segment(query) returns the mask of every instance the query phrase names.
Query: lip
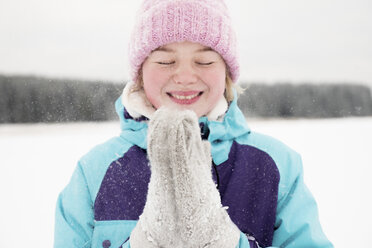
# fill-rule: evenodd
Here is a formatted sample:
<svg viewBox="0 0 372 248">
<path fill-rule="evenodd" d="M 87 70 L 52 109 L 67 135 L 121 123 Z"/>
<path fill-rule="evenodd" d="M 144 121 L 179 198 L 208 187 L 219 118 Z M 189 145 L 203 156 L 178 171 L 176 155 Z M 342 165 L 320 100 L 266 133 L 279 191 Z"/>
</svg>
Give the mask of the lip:
<svg viewBox="0 0 372 248">
<path fill-rule="evenodd" d="M 178 104 L 187 105 L 193 104 L 194 103 L 198 101 L 203 93 L 202 91 L 170 91 L 172 92 L 167 92 L 167 94 L 170 98 L 173 101 Z"/>
</svg>

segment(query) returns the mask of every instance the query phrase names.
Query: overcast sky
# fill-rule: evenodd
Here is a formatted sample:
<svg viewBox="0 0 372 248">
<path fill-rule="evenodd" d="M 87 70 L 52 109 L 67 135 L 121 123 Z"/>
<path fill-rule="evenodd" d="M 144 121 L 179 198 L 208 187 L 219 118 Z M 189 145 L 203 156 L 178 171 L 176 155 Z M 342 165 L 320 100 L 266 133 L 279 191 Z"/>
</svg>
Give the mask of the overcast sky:
<svg viewBox="0 0 372 248">
<path fill-rule="evenodd" d="M 372 0 L 226 0 L 238 35 L 241 66 L 241 74 L 240 81 L 281 82 L 285 81 L 298 82 L 310 81 L 315 82 L 352 82 L 372 84 Z M 0 0 L 0 73 L 15 74 L 33 74 L 54 77 L 124 81 L 129 79 L 127 57 L 128 36 L 132 28 L 135 14 L 140 3 L 138 0 Z"/>
</svg>

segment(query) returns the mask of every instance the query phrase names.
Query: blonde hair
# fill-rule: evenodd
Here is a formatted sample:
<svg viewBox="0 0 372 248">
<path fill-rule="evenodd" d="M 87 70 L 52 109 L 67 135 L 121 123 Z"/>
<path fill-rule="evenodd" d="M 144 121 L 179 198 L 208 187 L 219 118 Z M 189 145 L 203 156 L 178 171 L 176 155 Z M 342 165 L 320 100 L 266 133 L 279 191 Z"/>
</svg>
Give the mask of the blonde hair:
<svg viewBox="0 0 372 248">
<path fill-rule="evenodd" d="M 228 72 L 226 74 L 226 82 L 225 91 L 224 95 L 228 103 L 232 102 L 234 99 L 234 93 L 233 89 L 235 89 L 238 96 L 244 92 L 244 89 L 232 81 L 232 80 Z"/>
<path fill-rule="evenodd" d="M 236 90 L 237 94 L 238 95 L 242 93 L 243 93 L 244 89 L 232 81 L 228 71 L 226 73 L 225 86 L 225 90 L 224 95 L 228 103 L 232 102 L 234 99 L 234 89 Z M 136 81 L 134 86 L 132 87 L 131 91 L 134 92 L 138 91 L 143 90 L 143 85 L 144 85 L 142 73 L 142 67 L 139 71 L 139 73 Z"/>
</svg>

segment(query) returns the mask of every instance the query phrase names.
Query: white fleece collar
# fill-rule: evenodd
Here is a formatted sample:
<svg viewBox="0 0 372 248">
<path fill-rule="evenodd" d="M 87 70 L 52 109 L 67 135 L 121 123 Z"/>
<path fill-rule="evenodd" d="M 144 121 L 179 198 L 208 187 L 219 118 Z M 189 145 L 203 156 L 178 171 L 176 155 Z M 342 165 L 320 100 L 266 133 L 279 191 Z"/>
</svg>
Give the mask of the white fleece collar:
<svg viewBox="0 0 372 248">
<path fill-rule="evenodd" d="M 132 90 L 135 85 L 135 82 L 128 82 L 125 87 L 122 94 L 122 103 L 129 115 L 136 119 L 144 116 L 150 119 L 152 115 L 156 110 L 152 104 L 148 100 L 145 94 L 144 90 L 136 91 Z M 228 105 L 225 97 L 221 97 L 221 98 L 216 105 L 207 115 L 208 120 L 213 121 L 222 121 L 225 113 L 228 109 Z"/>
<path fill-rule="evenodd" d="M 132 90 L 136 83 L 130 82 L 128 82 L 125 87 L 122 94 L 122 103 L 126 110 L 129 114 L 131 116 L 135 119 L 140 118 L 141 116 L 145 116 L 150 120 L 152 115 L 156 110 L 153 106 L 148 100 L 145 94 L 144 90 L 136 91 Z"/>
</svg>

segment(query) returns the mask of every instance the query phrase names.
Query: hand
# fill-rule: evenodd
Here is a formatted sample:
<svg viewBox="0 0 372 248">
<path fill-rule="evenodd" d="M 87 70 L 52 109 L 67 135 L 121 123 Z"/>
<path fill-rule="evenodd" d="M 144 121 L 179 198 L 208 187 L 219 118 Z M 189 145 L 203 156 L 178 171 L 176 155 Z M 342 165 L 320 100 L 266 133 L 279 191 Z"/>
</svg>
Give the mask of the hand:
<svg viewBox="0 0 372 248">
<path fill-rule="evenodd" d="M 180 238 L 177 232 L 175 203 L 174 198 L 174 185 L 172 171 L 170 167 L 170 147 L 168 143 L 170 132 L 171 121 L 168 110 L 159 109 L 153 116 L 149 124 L 148 137 L 148 146 L 147 150 L 151 168 L 151 176 L 148 188 L 147 200 L 144 209 L 136 226 L 132 232 L 130 239 L 130 243 L 132 248 L 145 247 L 173 247 L 180 247 Z"/>
<path fill-rule="evenodd" d="M 170 151 L 170 166 L 172 169 L 174 184 L 176 208 L 178 219 L 177 224 L 181 239 L 183 243 L 183 247 L 220 247 L 233 248 L 238 244 L 240 236 L 240 231 L 232 221 L 225 209 L 221 204 L 220 195 L 212 179 L 211 168 L 211 164 L 210 145 L 208 141 L 202 141 L 200 135 L 200 130 L 197 117 L 195 113 L 191 111 L 184 111 L 171 114 L 172 123 L 169 129 L 170 135 L 168 139 L 168 143 Z"/>
<path fill-rule="evenodd" d="M 240 231 L 230 219 L 225 209 L 221 205 L 219 193 L 212 179 L 211 166 L 210 145 L 208 141 L 202 141 L 200 137 L 200 131 L 196 114 L 191 111 L 178 111 L 161 108 L 155 112 L 149 124 L 148 139 L 148 154 L 151 167 L 151 174 L 146 205 L 138 223 L 131 235 L 130 241 L 132 248 L 143 247 L 167 247 L 177 248 L 186 247 L 190 248 L 207 247 L 220 247 L 233 248 L 239 243 Z"/>
</svg>

